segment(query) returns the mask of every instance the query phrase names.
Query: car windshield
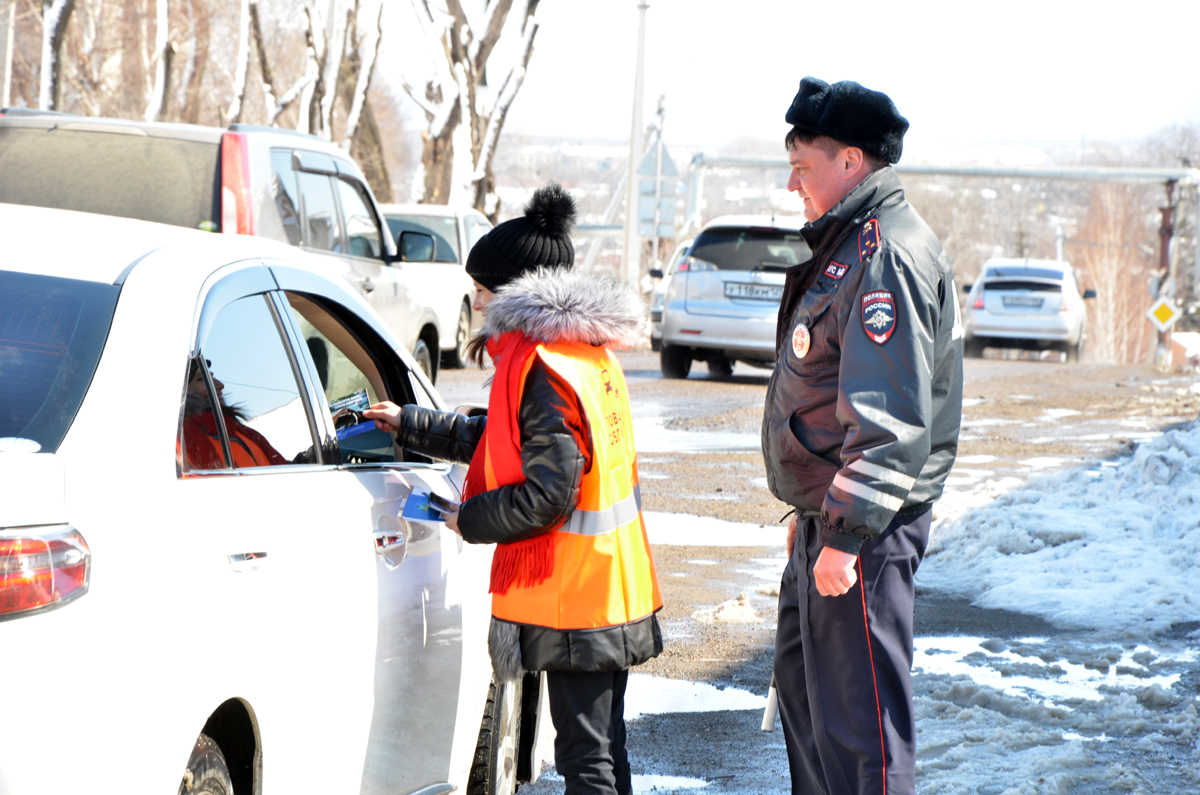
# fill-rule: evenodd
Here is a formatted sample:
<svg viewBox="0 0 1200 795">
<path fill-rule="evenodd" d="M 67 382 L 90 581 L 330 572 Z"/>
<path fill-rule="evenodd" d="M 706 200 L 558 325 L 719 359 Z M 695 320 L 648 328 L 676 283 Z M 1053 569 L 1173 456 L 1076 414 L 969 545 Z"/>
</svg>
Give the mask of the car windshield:
<svg viewBox="0 0 1200 795">
<path fill-rule="evenodd" d="M 116 127 L 113 132 L 84 131 L 34 127 L 0 126 L 0 202 L 71 210 L 151 221 L 196 229 L 216 230 L 219 219 L 219 144 L 127 133 Z"/>
<path fill-rule="evenodd" d="M 32 440 L 45 452 L 54 452 L 67 431 L 86 392 L 104 346 L 120 289 L 114 285 L 0 270 L 0 438 Z M 28 442 L 17 445 L 29 448 Z"/>
<path fill-rule="evenodd" d="M 456 229 L 456 219 L 452 217 L 426 216 L 387 216 L 386 221 L 398 247 L 401 233 L 407 231 L 432 235 L 436 244 L 435 262 L 459 262 L 458 236 Z"/>
<path fill-rule="evenodd" d="M 721 270 L 781 270 L 808 260 L 812 254 L 798 232 L 766 228 L 732 227 L 717 227 L 703 231 L 696 239 L 688 253 L 692 257 L 711 263 Z"/>
<path fill-rule="evenodd" d="M 1062 292 L 1063 288 L 1061 283 L 1055 283 L 1015 280 L 1005 280 L 1001 281 L 989 281 L 984 284 L 984 289 L 992 291 L 1029 291 L 1052 292 Z"/>
<path fill-rule="evenodd" d="M 1052 269 L 1017 266 L 1015 267 L 988 267 L 987 272 L 987 278 L 1005 278 L 1010 279 L 1031 278 L 1063 280 L 1064 276 L 1063 271 Z"/>
</svg>

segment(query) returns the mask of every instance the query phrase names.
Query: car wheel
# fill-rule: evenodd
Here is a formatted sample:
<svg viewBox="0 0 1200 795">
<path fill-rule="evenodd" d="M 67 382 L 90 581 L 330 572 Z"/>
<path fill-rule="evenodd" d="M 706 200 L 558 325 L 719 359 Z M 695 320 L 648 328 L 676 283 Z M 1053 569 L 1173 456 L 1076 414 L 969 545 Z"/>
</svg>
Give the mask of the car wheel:
<svg viewBox="0 0 1200 795">
<path fill-rule="evenodd" d="M 1082 335 L 1077 344 L 1073 345 L 1068 344 L 1065 349 L 1066 355 L 1066 361 L 1069 363 L 1078 363 L 1082 358 L 1084 346 L 1084 339 Z"/>
<path fill-rule="evenodd" d="M 981 358 L 983 354 L 983 345 L 981 340 L 976 337 L 968 337 L 964 339 L 964 357 L 969 358 Z"/>
<path fill-rule="evenodd" d="M 490 687 L 466 790 L 467 795 L 512 795 L 517 789 L 517 754 L 521 723 L 522 681 L 498 683 L 493 680 Z"/>
<path fill-rule="evenodd" d="M 434 383 L 435 374 L 432 357 L 429 347 L 423 339 L 418 339 L 413 348 L 412 355 L 418 366 L 424 373 L 431 383 Z"/>
<path fill-rule="evenodd" d="M 233 786 L 225 758 L 216 742 L 204 734 L 200 734 L 190 755 L 177 795 L 234 795 Z"/>
<path fill-rule="evenodd" d="M 443 365 L 458 370 L 467 366 L 466 349 L 470 340 L 471 328 L 471 310 L 469 305 L 465 300 L 461 307 L 455 331 L 455 347 L 443 354 Z"/>
<path fill-rule="evenodd" d="M 663 344 L 661 352 L 661 369 L 665 378 L 687 378 L 691 368 L 692 358 L 687 350 L 674 345 Z"/>
<path fill-rule="evenodd" d="M 709 359 L 707 364 L 710 375 L 715 378 L 728 378 L 732 376 L 734 368 L 734 360 L 723 356 Z"/>
</svg>

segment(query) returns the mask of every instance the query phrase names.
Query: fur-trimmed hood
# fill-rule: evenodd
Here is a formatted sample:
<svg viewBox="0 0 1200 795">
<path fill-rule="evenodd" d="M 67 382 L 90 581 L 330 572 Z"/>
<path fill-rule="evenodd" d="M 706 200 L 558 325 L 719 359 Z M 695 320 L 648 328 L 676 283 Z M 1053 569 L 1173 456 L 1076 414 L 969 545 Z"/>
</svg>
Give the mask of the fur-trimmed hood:
<svg viewBox="0 0 1200 795">
<path fill-rule="evenodd" d="M 542 270 L 525 275 L 503 286 L 489 304 L 482 332 L 487 338 L 518 330 L 539 343 L 578 342 L 621 350 L 635 347 L 647 334 L 646 306 L 635 291 L 626 283 L 610 278 L 584 274 L 565 269 Z"/>
</svg>

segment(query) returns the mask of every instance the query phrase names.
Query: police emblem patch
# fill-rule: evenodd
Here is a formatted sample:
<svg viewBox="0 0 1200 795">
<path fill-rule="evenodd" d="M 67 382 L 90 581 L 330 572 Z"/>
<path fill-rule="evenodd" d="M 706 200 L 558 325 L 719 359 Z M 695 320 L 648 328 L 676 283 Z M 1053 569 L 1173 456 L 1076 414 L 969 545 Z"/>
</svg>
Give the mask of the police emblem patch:
<svg viewBox="0 0 1200 795">
<path fill-rule="evenodd" d="M 840 264 L 832 260 L 825 270 L 825 274 L 836 280 L 839 280 L 844 277 L 850 266 Z"/>
<path fill-rule="evenodd" d="M 864 329 L 870 339 L 876 343 L 881 345 L 888 340 L 895 330 L 897 321 L 895 304 L 893 294 L 888 291 L 872 291 L 863 296 L 861 317 Z"/>
<path fill-rule="evenodd" d="M 796 357 L 803 359 L 809 350 L 811 345 L 811 334 L 808 328 L 805 324 L 801 323 L 795 327 L 792 337 L 792 348 Z"/>
<path fill-rule="evenodd" d="M 860 261 L 864 261 L 874 254 L 879 247 L 880 243 L 880 237 L 879 224 L 877 218 L 872 218 L 866 221 L 859 234 L 858 240 L 860 256 Z"/>
</svg>

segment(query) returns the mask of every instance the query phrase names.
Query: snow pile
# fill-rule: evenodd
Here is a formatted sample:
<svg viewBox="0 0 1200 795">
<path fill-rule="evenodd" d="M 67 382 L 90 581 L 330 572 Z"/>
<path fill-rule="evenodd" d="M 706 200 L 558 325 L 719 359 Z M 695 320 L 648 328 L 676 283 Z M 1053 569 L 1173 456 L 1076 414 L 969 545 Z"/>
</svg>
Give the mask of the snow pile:
<svg viewBox="0 0 1200 795">
<path fill-rule="evenodd" d="M 1121 631 L 1135 638 L 1200 618 L 1200 555 L 1200 422 L 1188 428 L 1169 432 L 1138 447 L 1133 456 L 1110 466 L 1077 469 L 1019 486 L 1010 480 L 984 483 L 968 493 L 950 494 L 934 513 L 937 520 L 925 561 L 918 572 L 919 583 L 928 587 L 969 597 L 978 605 L 1040 615 L 1061 624 Z"/>
<path fill-rule="evenodd" d="M 750 603 L 749 598 L 746 593 L 741 593 L 737 598 L 726 601 L 712 608 L 702 609 L 694 612 L 691 617 L 701 623 L 712 624 L 718 623 L 727 624 L 758 623 L 760 619 Z"/>
</svg>

